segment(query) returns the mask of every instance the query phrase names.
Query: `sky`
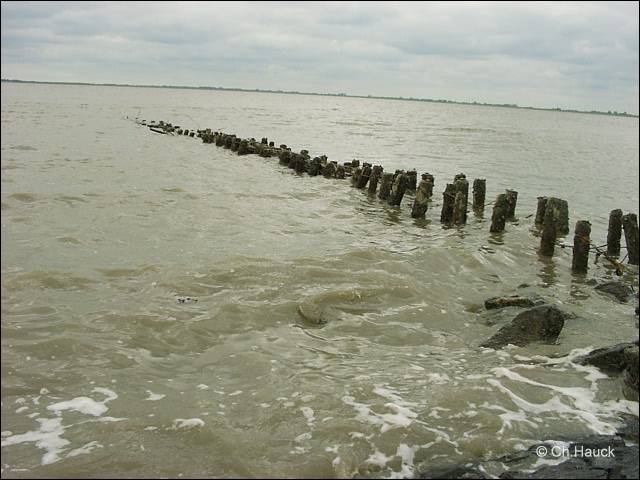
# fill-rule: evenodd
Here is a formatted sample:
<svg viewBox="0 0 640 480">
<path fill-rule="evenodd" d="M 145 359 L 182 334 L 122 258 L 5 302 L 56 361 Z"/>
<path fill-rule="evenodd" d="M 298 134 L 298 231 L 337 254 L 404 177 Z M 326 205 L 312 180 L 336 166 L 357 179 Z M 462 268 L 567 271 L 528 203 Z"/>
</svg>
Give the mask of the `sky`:
<svg viewBox="0 0 640 480">
<path fill-rule="evenodd" d="M 638 113 L 639 93 L 639 2 L 193 2 L 1 2 L 1 78 L 25 80 L 232 87 L 381 96 L 395 96 L 567 108 Z"/>
</svg>

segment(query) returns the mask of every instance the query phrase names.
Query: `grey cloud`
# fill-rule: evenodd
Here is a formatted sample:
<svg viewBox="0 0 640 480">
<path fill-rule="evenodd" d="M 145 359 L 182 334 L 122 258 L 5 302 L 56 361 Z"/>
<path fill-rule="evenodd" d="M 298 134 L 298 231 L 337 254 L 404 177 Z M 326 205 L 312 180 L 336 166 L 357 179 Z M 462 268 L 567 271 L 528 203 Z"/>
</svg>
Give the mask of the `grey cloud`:
<svg viewBox="0 0 640 480">
<path fill-rule="evenodd" d="M 36 76 L 44 80 L 112 81 L 123 82 L 204 84 L 301 90 L 346 91 L 350 93 L 413 96 L 555 106 L 638 111 L 638 2 L 567 3 L 347 2 L 182 2 L 178 3 L 114 2 L 6 2 L 2 4 L 2 77 Z"/>
</svg>

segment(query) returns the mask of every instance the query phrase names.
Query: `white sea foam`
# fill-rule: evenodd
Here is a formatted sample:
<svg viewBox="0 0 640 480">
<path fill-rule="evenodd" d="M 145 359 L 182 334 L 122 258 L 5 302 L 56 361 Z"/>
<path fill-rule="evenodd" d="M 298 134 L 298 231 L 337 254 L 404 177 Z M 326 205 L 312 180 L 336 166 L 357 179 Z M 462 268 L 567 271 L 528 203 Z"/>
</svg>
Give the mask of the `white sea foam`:
<svg viewBox="0 0 640 480">
<path fill-rule="evenodd" d="M 146 390 L 146 393 L 148 393 L 148 397 L 144 400 L 149 401 L 158 401 L 166 397 L 166 395 L 164 394 L 158 394 L 154 393 L 149 390 Z"/>
<path fill-rule="evenodd" d="M 40 428 L 35 431 L 31 431 L 21 434 L 8 436 L 2 439 L 1 446 L 4 447 L 24 443 L 35 443 L 35 446 L 46 451 L 41 460 L 41 465 L 47 465 L 60 460 L 60 455 L 70 442 L 62 437 L 64 430 L 61 417 L 48 419 L 42 418 L 36 419 L 40 424 Z"/>
<path fill-rule="evenodd" d="M 205 422 L 199 418 L 183 419 L 178 418 L 174 420 L 172 425 L 172 429 L 188 429 L 193 428 L 205 426 Z"/>
<path fill-rule="evenodd" d="M 59 415 L 61 412 L 66 410 L 75 411 L 85 414 L 95 416 L 100 416 L 108 410 L 107 403 L 119 397 L 117 394 L 111 390 L 105 388 L 97 387 L 92 390 L 94 392 L 100 393 L 106 396 L 105 400 L 97 401 L 87 397 L 77 397 L 71 400 L 56 403 L 48 406 L 47 409 L 54 412 Z"/>
<path fill-rule="evenodd" d="M 300 409 L 306 419 L 308 424 L 311 425 L 313 424 L 315 420 L 314 411 L 309 407 L 300 407 Z"/>
</svg>

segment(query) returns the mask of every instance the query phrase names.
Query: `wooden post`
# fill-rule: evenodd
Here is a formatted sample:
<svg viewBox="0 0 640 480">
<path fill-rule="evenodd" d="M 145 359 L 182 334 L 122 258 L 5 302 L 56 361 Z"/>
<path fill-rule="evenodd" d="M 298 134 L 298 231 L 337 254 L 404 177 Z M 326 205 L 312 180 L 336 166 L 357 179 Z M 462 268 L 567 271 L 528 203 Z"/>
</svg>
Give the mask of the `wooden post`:
<svg viewBox="0 0 640 480">
<path fill-rule="evenodd" d="M 407 190 L 412 191 L 416 191 L 417 185 L 417 171 L 414 169 L 406 173 L 407 177 Z"/>
<path fill-rule="evenodd" d="M 376 192 L 378 182 L 381 176 L 383 171 L 383 166 L 377 165 L 372 168 L 372 170 L 369 182 L 368 193 L 371 194 L 375 194 Z"/>
<path fill-rule="evenodd" d="M 453 218 L 453 214 L 455 198 L 456 190 L 455 184 L 451 183 L 446 185 L 445 190 L 443 193 L 443 201 L 441 213 L 441 222 L 447 224 L 451 223 Z"/>
<path fill-rule="evenodd" d="M 357 184 L 361 175 L 362 175 L 362 168 L 357 166 L 353 172 L 351 179 L 351 185 L 355 187 Z"/>
<path fill-rule="evenodd" d="M 317 176 L 320 172 L 322 167 L 321 164 L 321 158 L 319 157 L 314 157 L 311 161 L 309 167 L 308 174 L 311 176 Z"/>
<path fill-rule="evenodd" d="M 335 168 L 335 177 L 339 179 L 343 179 L 346 177 L 346 173 L 345 168 L 343 165 L 337 165 L 337 162 L 332 162 L 332 164 L 336 165 Z"/>
<path fill-rule="evenodd" d="M 388 200 L 389 205 L 396 206 L 400 206 L 403 197 L 406 191 L 408 182 L 408 176 L 404 173 L 400 173 L 396 178 L 393 184 L 392 190 Z"/>
<path fill-rule="evenodd" d="M 383 173 L 382 176 L 381 184 L 378 196 L 381 200 L 385 200 L 389 197 L 391 190 L 393 179 L 394 173 Z"/>
<path fill-rule="evenodd" d="M 506 194 L 499 194 L 496 199 L 494 205 L 490 230 L 491 233 L 498 233 L 504 231 L 507 216 L 509 207 L 508 199 Z"/>
<path fill-rule="evenodd" d="M 561 232 L 559 231 L 564 225 L 564 214 L 568 209 L 566 201 L 553 197 L 547 199 L 543 223 L 543 228 L 541 238 L 541 243 L 539 253 L 544 256 L 552 257 L 553 256 L 556 239 Z"/>
<path fill-rule="evenodd" d="M 535 225 L 542 226 L 544 219 L 546 207 L 548 199 L 547 197 L 542 196 L 537 198 L 538 202 L 537 205 L 537 209 L 535 219 Z"/>
<path fill-rule="evenodd" d="M 434 185 L 435 180 L 433 175 L 429 173 L 426 173 L 422 175 L 422 179 L 426 180 L 428 181 L 427 190 L 427 195 L 429 199 L 431 199 L 433 195 L 433 191 Z"/>
<path fill-rule="evenodd" d="M 607 239 L 607 254 L 610 256 L 619 256 L 620 252 L 620 243 L 622 231 L 622 225 L 623 213 L 621 209 L 615 209 L 610 212 Z"/>
<path fill-rule="evenodd" d="M 330 162 L 329 161 L 323 170 L 323 176 L 326 178 L 332 178 L 336 176 L 336 162 Z"/>
<path fill-rule="evenodd" d="M 507 213 L 507 220 L 515 220 L 515 212 L 517 200 L 518 192 L 514 190 L 506 190 L 506 194 L 509 207 Z"/>
<path fill-rule="evenodd" d="M 639 265 L 639 231 L 637 215 L 632 213 L 623 216 L 622 220 L 628 255 L 628 264 Z"/>
<path fill-rule="evenodd" d="M 455 182 L 456 193 L 454 198 L 453 219 L 453 224 L 466 224 L 468 200 L 468 190 L 469 184 L 465 177 L 460 177 Z"/>
<path fill-rule="evenodd" d="M 422 179 L 417 189 L 415 198 L 412 209 L 411 216 L 414 218 L 424 218 L 428 207 L 428 199 L 429 201 L 428 192 L 428 180 Z"/>
<path fill-rule="evenodd" d="M 486 192 L 486 179 L 474 179 L 473 186 L 473 209 L 475 213 L 483 213 L 484 209 Z"/>
<path fill-rule="evenodd" d="M 248 154 L 248 141 L 246 140 L 241 140 L 239 146 L 238 151 L 238 155 L 244 155 Z"/>
<path fill-rule="evenodd" d="M 284 150 L 280 152 L 279 157 L 279 163 L 283 164 L 284 165 L 288 165 L 291 159 L 291 152 L 288 150 Z M 258 145 L 263 145 L 262 143 Z"/>
<path fill-rule="evenodd" d="M 370 164 L 365 164 L 365 165 L 362 170 L 362 172 L 357 182 L 356 187 L 359 189 L 364 189 L 371 176 L 372 170 L 372 168 Z"/>
<path fill-rule="evenodd" d="M 573 248 L 572 269 L 572 273 L 587 273 L 588 267 L 588 262 L 590 243 L 591 224 L 587 221 L 581 220 L 576 223 L 574 234 Z"/>
</svg>

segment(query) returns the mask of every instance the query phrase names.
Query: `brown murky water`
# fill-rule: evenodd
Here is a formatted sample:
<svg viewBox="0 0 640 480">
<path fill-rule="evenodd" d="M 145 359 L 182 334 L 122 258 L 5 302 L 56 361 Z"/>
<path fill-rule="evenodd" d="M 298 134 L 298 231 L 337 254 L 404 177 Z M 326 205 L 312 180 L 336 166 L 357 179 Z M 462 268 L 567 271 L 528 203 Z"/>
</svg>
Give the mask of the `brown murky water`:
<svg viewBox="0 0 640 480">
<path fill-rule="evenodd" d="M 638 211 L 638 119 L 363 99 L 181 90 L 2 84 L 2 477 L 168 477 L 287 477 L 410 476 L 420 462 L 464 461 L 495 456 L 562 434 L 613 431 L 621 413 L 638 414 L 638 403 L 621 400 L 619 382 L 571 361 L 581 350 L 637 338 L 633 308 L 597 294 L 586 281 L 614 277 L 606 263 L 593 264 L 586 278 L 570 274 L 570 249 L 560 249 L 551 261 L 537 257 L 533 221 L 537 195 L 555 195 L 569 200 L 571 220 L 589 219 L 595 242 L 604 243 L 609 210 Z M 264 137 L 340 161 L 353 159 L 435 174 L 437 193 L 424 221 L 410 219 L 410 197 L 395 209 L 350 187 L 349 182 L 295 175 L 275 159 L 243 156 L 188 138 L 156 135 L 126 119 L 138 116 L 196 128 L 222 129 L 246 137 Z M 558 343 L 494 351 L 477 347 L 518 311 L 485 312 L 481 304 L 488 296 L 534 292 L 578 316 L 567 321 Z M 487 178 L 488 202 L 507 187 L 518 190 L 517 222 L 508 224 L 504 235 L 489 235 L 490 208 L 461 228 L 443 229 L 439 222 L 442 189 L 458 173 Z M 329 308 L 332 320 L 323 328 L 308 327 L 295 311 L 303 301 Z"/>
</svg>

